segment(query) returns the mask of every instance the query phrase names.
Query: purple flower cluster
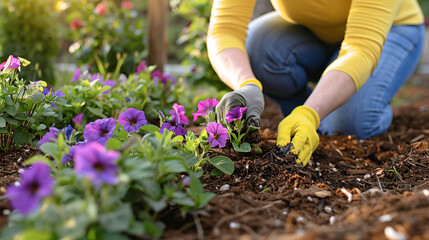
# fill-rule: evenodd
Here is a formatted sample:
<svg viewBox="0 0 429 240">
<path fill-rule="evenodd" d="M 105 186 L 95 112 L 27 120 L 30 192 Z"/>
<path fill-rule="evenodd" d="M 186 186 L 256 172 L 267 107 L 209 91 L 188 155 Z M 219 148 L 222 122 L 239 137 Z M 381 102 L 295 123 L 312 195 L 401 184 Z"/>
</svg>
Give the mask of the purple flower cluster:
<svg viewBox="0 0 429 240">
<path fill-rule="evenodd" d="M 119 123 L 123 126 L 125 131 L 128 132 L 137 132 L 141 127 L 143 125 L 147 124 L 147 119 L 146 121 L 145 115 L 143 111 L 132 108 L 128 108 L 125 112 L 120 114 L 118 120 Z"/>
<path fill-rule="evenodd" d="M 151 76 L 155 83 L 155 85 L 156 87 L 159 83 L 160 80 L 162 84 L 165 85 L 169 82 L 173 85 L 176 84 L 177 80 L 176 79 L 173 75 L 167 73 L 163 74 L 158 70 L 156 70 L 151 73 Z"/>
<path fill-rule="evenodd" d="M 222 124 L 214 122 L 210 122 L 205 129 L 209 135 L 208 140 L 212 147 L 217 147 L 221 148 L 225 147 L 226 143 L 226 142 L 229 138 L 228 132 L 227 130 Z"/>
<path fill-rule="evenodd" d="M 185 124 L 189 124 L 189 120 L 188 119 L 185 115 L 186 112 L 183 106 L 176 103 L 173 106 L 173 110 L 170 111 L 171 119 L 168 119 L 163 122 L 160 129 L 160 132 L 163 133 L 165 129 L 169 129 L 167 130 L 172 131 L 177 135 L 186 135 L 187 131 L 184 127 Z"/>
<path fill-rule="evenodd" d="M 91 181 L 94 186 L 99 187 L 103 183 L 110 185 L 113 185 L 117 183 L 117 179 L 116 172 L 120 169 L 114 162 L 120 158 L 120 153 L 116 151 L 110 150 L 106 150 L 105 147 L 96 142 L 93 142 L 78 148 L 80 149 L 74 153 L 74 168 L 77 173 L 87 178 Z"/>
<path fill-rule="evenodd" d="M 115 119 L 111 118 L 106 118 L 102 119 L 99 119 L 86 125 L 84 131 L 83 135 L 84 139 L 88 142 L 92 142 L 95 141 L 103 145 L 107 143 L 108 139 L 110 139 L 117 124 Z"/>
<path fill-rule="evenodd" d="M 52 188 L 54 183 L 54 179 L 50 175 L 50 167 L 44 163 L 36 162 L 29 169 L 25 170 L 22 174 L 22 179 L 19 185 L 13 185 L 8 187 L 6 193 L 7 196 L 13 209 L 15 209 L 22 214 L 25 215 L 30 213 L 37 208 L 41 199 L 48 196 L 52 195 L 53 191 Z"/>
<path fill-rule="evenodd" d="M 203 101 L 200 101 L 198 104 L 198 109 L 196 113 L 192 113 L 192 114 L 194 117 L 193 121 L 196 121 L 198 117 L 203 116 L 201 117 L 209 118 L 209 115 L 214 112 L 213 110 L 219 102 L 215 99 L 207 99 Z"/>
<path fill-rule="evenodd" d="M 83 113 L 76 115 L 75 118 L 72 119 L 72 121 L 75 125 L 76 126 L 80 126 L 84 115 Z"/>
</svg>

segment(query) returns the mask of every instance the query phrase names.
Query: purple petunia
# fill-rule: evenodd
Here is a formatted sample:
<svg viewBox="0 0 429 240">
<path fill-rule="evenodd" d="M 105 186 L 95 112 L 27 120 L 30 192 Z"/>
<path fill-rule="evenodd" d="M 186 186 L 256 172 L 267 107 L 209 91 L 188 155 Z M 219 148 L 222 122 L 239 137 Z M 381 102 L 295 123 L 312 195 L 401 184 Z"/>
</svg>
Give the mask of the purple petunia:
<svg viewBox="0 0 429 240">
<path fill-rule="evenodd" d="M 214 122 L 210 122 L 205 129 L 209 134 L 208 140 L 212 147 L 216 147 L 217 145 L 220 149 L 221 148 L 225 147 L 226 143 L 226 142 L 229 138 L 227 129 L 219 123 Z"/>
<path fill-rule="evenodd" d="M 179 113 L 173 110 L 170 111 L 171 117 L 171 119 L 167 120 L 165 120 L 161 126 L 160 131 L 162 134 L 166 128 L 167 129 L 170 131 L 172 131 L 177 135 L 186 135 L 187 131 L 184 127 L 184 123 L 181 123 Z"/>
<path fill-rule="evenodd" d="M 114 86 L 116 85 L 116 81 L 110 80 L 105 80 L 107 81 L 103 81 L 103 86 L 110 86 L 110 89 L 107 90 L 102 93 L 105 94 L 109 92 L 113 87 Z"/>
<path fill-rule="evenodd" d="M 45 96 L 48 95 L 52 90 L 53 92 L 53 87 L 51 86 L 46 86 L 48 87 L 43 87 L 43 93 Z"/>
<path fill-rule="evenodd" d="M 142 71 L 146 70 L 147 69 L 146 62 L 144 59 L 137 67 L 137 69 L 136 73 L 138 74 Z"/>
<path fill-rule="evenodd" d="M 81 122 L 83 118 L 84 114 L 82 113 L 77 115 L 76 114 L 75 118 L 72 119 L 72 121 L 75 125 L 76 126 L 80 126 L 81 124 Z"/>
<path fill-rule="evenodd" d="M 246 111 L 247 107 L 240 107 L 238 106 L 229 111 L 226 115 L 225 120 L 229 123 L 233 121 L 241 120 L 243 116 L 244 111 Z"/>
<path fill-rule="evenodd" d="M 10 55 L 7 61 L 2 63 L 0 66 L 0 70 L 2 70 L 2 72 L 6 72 L 19 68 L 21 65 L 21 63 L 19 59 L 14 57 L 13 55 Z"/>
<path fill-rule="evenodd" d="M 74 162 L 74 156 L 76 151 L 77 145 L 73 146 L 72 145 L 69 149 L 69 151 L 62 159 L 62 164 L 65 165 L 68 163 L 73 164 Z"/>
<path fill-rule="evenodd" d="M 174 111 L 178 113 L 180 119 L 180 123 L 187 124 L 189 124 L 189 120 L 188 119 L 185 115 L 186 111 L 184 108 L 185 107 L 176 103 L 174 103 L 172 108 L 173 108 Z"/>
<path fill-rule="evenodd" d="M 48 142 L 53 142 L 57 139 L 59 134 L 61 131 L 58 129 L 54 127 L 50 127 L 48 132 L 40 139 L 38 143 L 39 145 L 39 149 L 42 144 Z"/>
<path fill-rule="evenodd" d="M 52 195 L 53 191 L 52 188 L 54 183 L 54 179 L 50 175 L 50 167 L 46 164 L 41 162 L 37 162 L 32 164 L 30 169 L 25 170 L 22 174 L 22 179 L 18 185 L 13 185 L 8 187 L 6 193 L 7 196 L 13 209 L 15 209 L 22 214 L 25 215 L 30 213 L 37 208 L 42 198 Z"/>
<path fill-rule="evenodd" d="M 116 151 L 110 150 L 106 150 L 105 147 L 96 142 L 93 142 L 79 148 L 79 151 L 74 152 L 74 168 L 77 173 L 87 178 L 91 181 L 94 186 L 99 187 L 103 183 L 110 185 L 113 185 L 117 183 L 117 178 L 116 173 L 120 168 L 114 163 L 120 157 L 120 153 Z"/>
<path fill-rule="evenodd" d="M 95 73 L 97 74 L 93 74 L 91 77 L 90 82 L 92 82 L 96 80 L 100 81 L 99 82 L 103 81 L 103 76 L 99 73 Z"/>
<path fill-rule="evenodd" d="M 127 132 L 135 132 L 139 130 L 141 126 L 147 124 L 147 119 L 146 121 L 145 115 L 143 111 L 132 108 L 128 108 L 125 112 L 120 114 L 118 120 L 119 123 L 123 126 L 124 126 L 124 130 Z"/>
<path fill-rule="evenodd" d="M 79 67 L 75 72 L 73 77 L 71 81 L 71 82 L 75 82 L 75 81 L 79 80 L 81 74 L 81 70 Z"/>
<path fill-rule="evenodd" d="M 111 138 L 116 125 L 116 123 L 115 119 L 111 118 L 106 118 L 104 119 L 99 119 L 86 125 L 84 131 L 83 136 L 86 141 L 91 142 L 95 141 L 103 145 L 107 143 L 108 139 L 110 139 Z"/>
<path fill-rule="evenodd" d="M 208 118 L 210 114 L 214 112 L 213 109 L 219 102 L 215 99 L 209 99 L 209 98 L 207 99 L 199 102 L 198 105 L 198 110 L 196 113 L 192 113 L 192 114 L 194 117 L 193 121 L 196 121 L 199 116 L 202 116 Z"/>
<path fill-rule="evenodd" d="M 63 129 L 65 133 L 65 136 L 67 140 L 70 140 L 70 138 L 74 130 L 74 128 L 70 125 L 67 126 L 67 127 Z"/>
</svg>

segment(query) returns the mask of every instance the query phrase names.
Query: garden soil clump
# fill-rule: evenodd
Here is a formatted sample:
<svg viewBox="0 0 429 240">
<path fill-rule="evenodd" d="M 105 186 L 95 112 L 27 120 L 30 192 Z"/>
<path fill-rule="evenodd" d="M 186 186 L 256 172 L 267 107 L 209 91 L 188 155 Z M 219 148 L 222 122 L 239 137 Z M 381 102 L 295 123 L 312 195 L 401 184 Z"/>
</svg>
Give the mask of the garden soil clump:
<svg viewBox="0 0 429 240">
<path fill-rule="evenodd" d="M 276 147 L 277 125 L 283 118 L 277 106 L 267 99 L 265 112 L 262 118 L 259 142 L 260 152 L 254 149 L 249 153 L 236 154 L 232 151 L 224 150 L 215 153 L 233 158 L 235 169 L 233 175 L 213 176 L 207 173 L 201 179 L 207 191 L 215 192 L 217 196 L 212 199 L 206 208 L 188 213 L 184 218 L 178 209 L 173 208 L 162 212 L 159 216 L 167 227 L 163 239 L 329 239 L 429 239 L 429 101 L 427 100 L 394 109 L 394 119 L 391 127 L 385 134 L 361 141 L 352 136 L 321 136 L 319 145 L 306 167 L 295 163 L 295 156 Z M 41 151 L 30 147 L 24 147 L 20 150 L 9 154 L 0 153 L 0 195 L 4 195 L 5 187 L 19 179 L 18 171 L 22 166 L 22 162 Z M 0 201 L 0 229 L 6 225 L 10 207 L 4 199 Z M 210 172 L 211 168 L 206 166 L 205 172 Z"/>
<path fill-rule="evenodd" d="M 259 145 L 263 152 L 253 151 L 249 153 L 237 155 L 226 150 L 220 153 L 234 159 L 235 171 L 231 176 L 217 176 L 205 175 L 202 180 L 207 190 L 217 194 L 205 209 L 190 214 L 184 219 L 177 210 L 165 213 L 168 227 L 163 239 L 197 239 L 202 236 L 206 239 L 391 239 L 429 239 L 429 102 L 426 101 L 394 109 L 394 119 L 389 131 L 382 135 L 365 140 L 359 140 L 352 136 L 321 136 L 319 145 L 306 168 L 295 163 L 295 157 L 280 150 L 275 145 L 277 135 L 276 126 L 282 118 L 277 106 L 267 101 L 266 109 L 262 118 L 261 134 L 262 140 Z"/>
</svg>

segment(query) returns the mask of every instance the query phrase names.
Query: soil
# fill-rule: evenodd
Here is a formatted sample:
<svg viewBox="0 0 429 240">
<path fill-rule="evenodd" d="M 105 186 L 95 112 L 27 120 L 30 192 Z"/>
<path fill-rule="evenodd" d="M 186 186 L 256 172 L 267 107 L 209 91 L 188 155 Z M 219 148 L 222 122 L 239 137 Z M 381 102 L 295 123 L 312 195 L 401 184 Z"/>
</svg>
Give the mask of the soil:
<svg viewBox="0 0 429 240">
<path fill-rule="evenodd" d="M 394 118 L 391 127 L 385 134 L 361 141 L 352 136 L 321 136 L 319 145 L 307 166 L 296 164 L 294 156 L 276 147 L 276 127 L 283 117 L 280 112 L 278 106 L 268 100 L 262 117 L 259 144 L 261 152 L 255 150 L 250 153 L 235 154 L 229 151 L 219 152 L 234 160 L 235 170 L 232 175 L 216 176 L 204 175 L 202 180 L 207 191 L 211 191 L 217 194 L 204 209 L 192 212 L 183 217 L 177 209 L 172 208 L 162 213 L 167 229 L 162 239 L 308 239 L 429 239 L 429 96 L 427 91 L 417 100 L 394 109 Z M 23 160 L 39 152 L 36 148 L 24 147 L 21 151 L 7 155 L 0 153 L 0 196 L 4 191 L 4 187 L 20 179 L 18 172 Z M 6 224 L 9 207 L 6 200 L 0 200 L 0 228 Z M 207 166 L 207 173 L 211 169 Z"/>
</svg>

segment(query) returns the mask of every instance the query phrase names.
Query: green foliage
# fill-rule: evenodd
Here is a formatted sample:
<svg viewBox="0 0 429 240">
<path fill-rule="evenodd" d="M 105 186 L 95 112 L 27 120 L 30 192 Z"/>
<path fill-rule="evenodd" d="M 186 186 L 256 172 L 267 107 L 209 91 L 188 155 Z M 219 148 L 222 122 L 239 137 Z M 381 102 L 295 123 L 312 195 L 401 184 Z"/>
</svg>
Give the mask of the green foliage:
<svg viewBox="0 0 429 240">
<path fill-rule="evenodd" d="M 45 96 L 43 92 L 43 87 L 46 87 L 46 83 L 42 81 L 26 83 L 26 81 L 18 76 L 20 68 L 29 64 L 27 60 L 20 58 L 21 66 L 19 68 L 7 71 L 4 70 L 0 72 L 0 150 L 5 151 L 11 151 L 17 146 L 25 144 L 34 144 L 33 139 L 46 129 L 46 124 L 41 119 L 41 115 L 50 115 L 52 108 L 51 104 L 55 102 L 57 97 L 51 92 Z M 9 57 L 9 61 L 14 57 Z"/>
<path fill-rule="evenodd" d="M 9 0 L 0 2 L 0 55 L 3 58 L 12 54 L 24 57 L 32 60 L 33 64 L 29 67 L 23 70 L 22 75 L 27 81 L 33 81 L 42 79 L 52 86 L 55 79 L 53 61 L 59 49 L 59 38 L 57 32 L 59 21 L 57 21 L 57 13 L 55 10 L 55 0 Z"/>
<path fill-rule="evenodd" d="M 116 129 L 114 134 L 107 145 L 107 149 L 120 149 L 121 156 L 116 162 L 120 169 L 117 175 L 118 182 L 114 185 L 104 185 L 95 188 L 89 180 L 75 172 L 71 167 L 72 163 L 65 166 L 61 165 L 62 157 L 66 155 L 71 145 L 63 140 L 61 133 L 55 143 L 47 142 L 42 145 L 42 150 L 54 159 L 53 164 L 48 158 L 39 155 L 28 160 L 26 164 L 37 162 L 48 163 L 56 180 L 52 196 L 45 198 L 39 208 L 26 217 L 14 212 L 9 219 L 10 227 L 1 234 L 2 239 L 10 239 L 18 237 L 32 237 L 32 239 L 108 239 L 107 235 L 113 239 L 120 239 L 159 238 L 162 234 L 165 227 L 158 217 L 160 213 L 172 207 L 177 207 L 185 215 L 187 211 L 194 210 L 204 207 L 216 195 L 205 191 L 199 179 L 200 174 L 194 172 L 193 163 L 188 154 L 175 147 L 177 143 L 182 143 L 184 139 L 181 135 L 173 137 L 173 132 L 167 131 L 161 134 L 158 127 L 151 125 L 146 125 L 141 128 L 145 133 L 142 139 L 137 133 L 124 133 L 120 128 Z M 232 173 L 233 167 L 226 157 L 215 157 L 211 161 L 226 172 Z M 188 175 L 190 179 L 189 183 L 182 182 L 180 176 Z"/>
<path fill-rule="evenodd" d="M 83 113 L 84 115 L 83 124 L 94 121 L 100 118 L 110 117 L 117 118 L 119 114 L 129 108 L 133 108 L 143 110 L 150 121 L 158 120 L 158 110 L 165 112 L 169 112 L 174 102 L 184 106 L 188 113 L 192 112 L 194 91 L 181 79 L 177 80 L 172 76 L 169 80 L 164 81 L 153 76 L 154 66 L 150 66 L 137 74 L 130 74 L 128 77 L 122 74 L 112 80 L 116 84 L 112 87 L 106 85 L 105 77 L 94 78 L 91 82 L 92 75 L 86 71 L 82 71 L 78 81 L 63 86 L 61 89 L 65 96 L 56 102 L 55 116 L 46 119 L 48 124 L 61 128 L 71 124 L 73 118 L 77 115 Z M 106 73 L 106 78 L 115 77 L 114 74 Z"/>
<path fill-rule="evenodd" d="M 89 65 L 91 71 L 97 70 L 96 58 L 100 59 L 105 65 L 107 72 L 114 72 L 118 64 L 117 54 L 121 54 L 126 57 L 121 65 L 120 72 L 128 75 L 134 72 L 136 64 L 147 55 L 146 43 L 144 27 L 144 18 L 141 17 L 135 8 L 128 9 L 122 5 L 119 1 L 81 0 L 70 0 L 70 7 L 66 10 L 67 16 L 67 20 L 70 24 L 71 30 L 70 37 L 74 43 L 69 48 L 71 52 L 77 59 L 79 65 Z"/>
<path fill-rule="evenodd" d="M 183 61 L 182 64 L 186 66 L 192 66 L 192 73 L 186 76 L 188 81 L 193 84 L 202 84 L 207 83 L 210 85 L 215 86 L 219 89 L 228 89 L 228 87 L 221 81 L 212 67 L 209 60 L 206 43 L 207 29 L 213 0 L 171 0 L 170 4 L 174 13 L 179 15 L 189 21 L 188 25 L 183 29 L 180 37 L 176 43 L 180 45 L 184 44 L 185 46 L 184 52 L 186 53 L 186 57 Z"/>
</svg>

